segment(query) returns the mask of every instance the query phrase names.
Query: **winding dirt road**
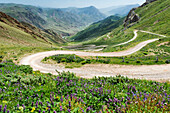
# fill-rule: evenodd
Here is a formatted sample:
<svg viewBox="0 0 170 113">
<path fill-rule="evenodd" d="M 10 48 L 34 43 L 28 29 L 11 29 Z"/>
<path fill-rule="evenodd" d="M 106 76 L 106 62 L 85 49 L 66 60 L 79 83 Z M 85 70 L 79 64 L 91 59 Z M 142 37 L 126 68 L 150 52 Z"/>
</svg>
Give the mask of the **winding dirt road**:
<svg viewBox="0 0 170 113">
<path fill-rule="evenodd" d="M 138 30 L 135 30 L 134 33 L 135 34 L 133 38 L 126 42 L 118 44 L 113 46 L 114 47 L 127 44 L 128 43 L 136 39 L 137 38 L 137 34 Z"/>
<path fill-rule="evenodd" d="M 134 47 L 124 51 L 118 52 L 113 52 L 101 53 L 76 51 L 61 51 L 63 50 L 54 51 L 42 52 L 31 55 L 24 58 L 20 61 L 20 64 L 26 65 L 30 65 L 34 70 L 38 70 L 45 73 L 51 73 L 55 75 L 59 74 L 56 71 L 56 70 L 60 72 L 65 71 L 69 71 L 74 73 L 78 76 L 86 78 L 91 78 L 95 76 L 106 76 L 106 77 L 110 76 L 121 75 L 126 76 L 130 78 L 136 78 L 152 80 L 158 80 L 156 81 L 165 80 L 169 80 L 170 82 L 170 64 L 164 65 L 144 65 L 140 66 L 126 65 L 121 65 L 101 64 L 89 64 L 84 66 L 80 68 L 68 69 L 63 66 L 60 66 L 48 64 L 43 64 L 41 61 L 43 58 L 54 55 L 59 54 L 75 54 L 81 56 L 113 56 L 111 57 L 118 56 L 125 56 L 134 53 L 139 50 L 145 46 L 149 43 L 153 42 L 160 39 L 152 39 L 140 43 Z M 134 33 L 137 32 L 136 30 Z M 137 33 L 136 36 L 137 38 Z"/>
</svg>

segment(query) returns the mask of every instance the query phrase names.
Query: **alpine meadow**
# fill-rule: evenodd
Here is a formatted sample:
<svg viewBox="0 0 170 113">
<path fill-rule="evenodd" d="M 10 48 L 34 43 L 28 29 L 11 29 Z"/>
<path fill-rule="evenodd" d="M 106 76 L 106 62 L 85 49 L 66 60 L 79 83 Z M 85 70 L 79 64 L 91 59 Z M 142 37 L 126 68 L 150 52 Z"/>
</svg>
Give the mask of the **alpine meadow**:
<svg viewBox="0 0 170 113">
<path fill-rule="evenodd" d="M 71 0 L 62 1 L 56 0 L 50 0 L 32 1 L 2 0 L 0 3 L 0 113 L 169 113 L 170 111 L 170 20 L 170 0 L 122 0 L 118 1 L 114 0 L 81 0 L 83 1 Z"/>
</svg>

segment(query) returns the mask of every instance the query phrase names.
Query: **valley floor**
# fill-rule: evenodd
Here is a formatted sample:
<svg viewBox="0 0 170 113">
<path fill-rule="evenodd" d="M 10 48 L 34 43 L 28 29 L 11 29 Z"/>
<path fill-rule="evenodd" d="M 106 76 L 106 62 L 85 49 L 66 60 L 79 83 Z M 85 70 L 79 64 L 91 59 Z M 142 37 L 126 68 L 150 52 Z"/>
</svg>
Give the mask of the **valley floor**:
<svg viewBox="0 0 170 113">
<path fill-rule="evenodd" d="M 150 43 L 155 41 L 159 39 L 151 39 L 153 40 L 148 40 L 140 43 L 134 47 L 124 51 L 118 52 L 96 53 L 94 52 L 70 51 L 51 51 L 38 53 L 24 58 L 21 60 L 20 64 L 29 65 L 35 70 L 39 70 L 42 72 L 47 73 L 58 74 L 56 71 L 56 70 L 60 72 L 65 71 L 69 71 L 77 74 L 77 76 L 80 76 L 86 78 L 92 78 L 95 76 L 106 76 L 121 75 L 126 76 L 130 78 L 137 78 L 144 79 L 161 81 L 168 80 L 170 81 L 170 69 L 169 71 L 170 64 L 164 65 L 144 65 L 140 66 L 126 65 L 120 65 L 100 64 L 89 64 L 82 67 L 81 68 L 67 69 L 61 66 L 56 66 L 49 64 L 44 64 L 41 62 L 43 58 L 54 55 L 59 54 L 75 54 L 81 56 L 125 56 L 136 52 L 145 46 L 149 43 Z"/>
</svg>

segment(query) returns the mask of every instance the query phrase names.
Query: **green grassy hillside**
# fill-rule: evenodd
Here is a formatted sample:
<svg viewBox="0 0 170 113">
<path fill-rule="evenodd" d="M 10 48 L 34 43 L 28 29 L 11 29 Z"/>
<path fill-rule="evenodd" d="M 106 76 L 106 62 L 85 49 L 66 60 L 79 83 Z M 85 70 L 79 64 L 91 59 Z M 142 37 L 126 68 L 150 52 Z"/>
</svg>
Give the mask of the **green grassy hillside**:
<svg viewBox="0 0 170 113">
<path fill-rule="evenodd" d="M 158 0 L 154 2 L 147 5 L 143 7 L 141 7 L 135 10 L 136 13 L 140 16 L 140 20 L 138 24 L 137 24 L 132 28 L 145 30 L 149 31 L 170 36 L 170 26 L 169 28 L 170 22 L 170 1 L 168 0 Z"/>
<path fill-rule="evenodd" d="M 82 41 L 92 39 L 103 35 L 111 31 L 123 23 L 123 18 L 116 16 L 111 16 L 101 21 L 94 23 L 88 27 L 84 30 L 78 33 L 74 36 L 71 38 L 75 41 Z"/>
</svg>

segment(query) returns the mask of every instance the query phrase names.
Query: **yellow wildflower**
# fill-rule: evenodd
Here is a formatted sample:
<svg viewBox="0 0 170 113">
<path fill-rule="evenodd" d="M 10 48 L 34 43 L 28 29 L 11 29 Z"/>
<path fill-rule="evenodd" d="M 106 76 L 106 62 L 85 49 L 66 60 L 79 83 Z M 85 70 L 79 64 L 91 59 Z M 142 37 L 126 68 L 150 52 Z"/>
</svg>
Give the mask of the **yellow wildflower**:
<svg viewBox="0 0 170 113">
<path fill-rule="evenodd" d="M 48 107 L 45 109 L 48 110 Z"/>
<path fill-rule="evenodd" d="M 59 99 L 58 95 L 56 98 L 57 99 Z"/>
<path fill-rule="evenodd" d="M 23 109 L 22 105 L 21 107 L 20 105 L 19 110 L 21 110 L 22 112 Z"/>
<path fill-rule="evenodd" d="M 3 104 L 7 104 L 7 101 L 2 101 Z"/>
<path fill-rule="evenodd" d="M 31 111 L 32 112 L 36 111 L 35 110 L 35 107 L 33 107 Z"/>
<path fill-rule="evenodd" d="M 41 85 L 41 83 L 38 84 Z"/>
<path fill-rule="evenodd" d="M 40 91 L 39 89 L 38 92 Z"/>
</svg>

